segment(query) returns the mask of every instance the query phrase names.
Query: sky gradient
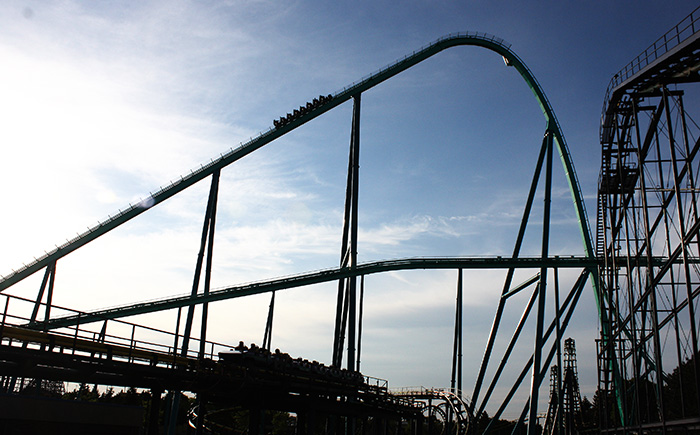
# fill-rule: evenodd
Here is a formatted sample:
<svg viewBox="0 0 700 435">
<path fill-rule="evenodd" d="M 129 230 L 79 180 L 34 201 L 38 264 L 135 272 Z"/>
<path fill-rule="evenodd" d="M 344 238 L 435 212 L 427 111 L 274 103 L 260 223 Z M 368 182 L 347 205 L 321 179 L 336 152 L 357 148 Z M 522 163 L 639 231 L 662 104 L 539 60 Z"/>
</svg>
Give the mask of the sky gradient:
<svg viewBox="0 0 700 435">
<path fill-rule="evenodd" d="M 598 131 L 604 91 L 612 75 L 694 9 L 694 2 L 475 2 L 425 1 L 389 2 L 243 1 L 55 2 L 13 0 L 0 4 L 0 113 L 4 168 L 0 173 L 4 211 L 0 227 L 0 274 L 4 274 L 213 158 L 271 127 L 272 121 L 321 94 L 328 95 L 450 32 L 481 31 L 503 38 L 534 73 L 552 104 L 566 136 L 593 226 L 599 161 Z M 418 256 L 510 256 L 544 130 L 544 118 L 525 82 L 495 54 L 477 47 L 456 47 L 440 54 L 363 94 L 360 163 L 359 262 Z M 214 288 L 336 266 L 339 260 L 351 109 L 348 102 L 223 170 L 219 202 L 213 284 Z M 191 284 L 209 183 L 204 181 L 58 262 L 55 304 L 86 310 L 188 293 Z M 415 271 L 367 277 L 362 373 L 390 380 L 390 386 L 448 386 L 457 271 Z M 293 355 L 330 362 L 335 284 L 284 291 L 278 295 L 273 345 Z M 473 385 L 502 283 L 502 272 L 484 271 L 465 276 L 465 390 Z M 268 295 L 217 304 L 211 309 L 209 338 L 224 342 L 262 342 Z M 582 298 L 570 335 L 577 339 L 582 394 L 591 397 L 596 387 L 595 357 L 596 311 L 590 288 Z M 584 254 L 566 182 L 559 166 L 555 175 L 552 254 Z M 10 289 L 13 294 L 35 296 L 41 276 L 35 276 Z M 172 329 L 174 312 L 133 320 Z M 527 242 L 524 255 L 539 254 L 536 232 Z M 525 356 L 533 347 L 530 339 L 518 351 Z M 508 321 L 518 320 L 520 305 Z"/>
</svg>

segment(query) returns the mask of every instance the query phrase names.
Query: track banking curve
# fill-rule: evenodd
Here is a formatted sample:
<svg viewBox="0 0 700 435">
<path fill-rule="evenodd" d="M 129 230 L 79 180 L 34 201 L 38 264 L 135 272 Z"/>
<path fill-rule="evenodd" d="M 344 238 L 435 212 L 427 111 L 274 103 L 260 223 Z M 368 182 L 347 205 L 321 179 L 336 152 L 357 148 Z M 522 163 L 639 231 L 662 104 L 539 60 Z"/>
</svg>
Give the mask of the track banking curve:
<svg viewBox="0 0 700 435">
<path fill-rule="evenodd" d="M 531 72 L 519 57 L 510 49 L 510 45 L 495 36 L 473 32 L 447 35 L 355 83 L 336 93 L 330 100 L 319 106 L 296 117 L 284 125 L 271 128 L 249 141 L 211 161 L 154 193 L 149 197 L 125 209 L 92 227 L 87 231 L 0 279 L 0 292 L 29 276 L 104 234 L 139 215 L 148 209 L 160 203 L 227 166 L 339 105 L 446 49 L 458 46 L 476 46 L 488 49 L 502 56 L 506 64 L 515 68 L 520 74 L 532 91 L 540 106 L 546 121 L 546 134 L 552 134 L 555 140 L 569 185 L 576 212 L 583 241 L 586 258 L 590 260 L 595 258 L 587 215 L 581 192 L 568 148 L 553 110 L 541 87 Z M 339 269 L 337 279 L 345 272 Z M 597 280 L 593 280 L 594 287 Z"/>
</svg>

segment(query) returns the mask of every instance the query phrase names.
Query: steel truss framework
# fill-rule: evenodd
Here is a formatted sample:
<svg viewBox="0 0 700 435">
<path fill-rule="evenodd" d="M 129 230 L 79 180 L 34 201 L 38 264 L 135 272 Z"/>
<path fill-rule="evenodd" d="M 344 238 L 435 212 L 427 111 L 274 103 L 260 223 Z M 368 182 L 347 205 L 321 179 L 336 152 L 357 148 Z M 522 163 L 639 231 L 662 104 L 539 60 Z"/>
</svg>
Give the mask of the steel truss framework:
<svg viewBox="0 0 700 435">
<path fill-rule="evenodd" d="M 700 213 L 698 209 L 700 160 L 700 128 L 687 109 L 698 103 L 692 99 L 691 84 L 700 80 L 697 72 L 700 65 L 700 40 L 696 21 L 699 17 L 696 10 L 613 78 L 606 97 L 601 129 L 602 161 L 599 183 L 597 225 L 597 253 L 601 259 L 601 279 L 610 326 L 603 328 L 598 348 L 599 388 L 597 400 L 605 409 L 599 414 L 601 429 L 664 432 L 680 428 L 700 428 L 700 363 L 698 359 L 698 295 L 700 291 Z M 657 257 L 655 264 L 648 262 Z"/>
<path fill-rule="evenodd" d="M 461 394 L 457 393 L 452 390 L 428 389 L 422 387 L 418 389 L 408 389 L 392 392 L 398 397 L 406 398 L 410 399 L 421 407 L 422 413 L 425 418 L 424 424 L 427 435 L 438 434 L 442 435 L 447 434 L 464 435 L 470 432 L 470 424 L 474 417 L 469 412 L 470 407 Z"/>
<path fill-rule="evenodd" d="M 458 399 L 465 405 L 458 412 L 479 417 L 487 405 L 528 319 L 533 317 L 535 325 L 533 349 L 495 415 L 493 422 L 498 419 L 528 374 L 531 379 L 528 398 L 523 405 L 517 428 L 527 424 L 529 433 L 536 433 L 539 391 L 549 365 L 560 350 L 559 344 L 589 276 L 599 307 L 606 305 L 598 291 L 598 270 L 583 200 L 567 146 L 551 106 L 538 82 L 519 57 L 502 40 L 486 34 L 468 33 L 444 37 L 334 95 L 315 100 L 275 123 L 275 127 L 155 193 L 147 199 L 129 207 L 77 237 L 0 280 L 0 292 L 44 268 L 45 274 L 32 317 L 19 326 L 47 331 L 51 329 L 73 327 L 77 333 L 79 326 L 135 314 L 178 308 L 178 316 L 174 347 L 182 358 L 190 355 L 190 341 L 199 341 L 199 358 L 205 357 L 207 303 L 269 291 L 272 295 L 263 344 L 269 350 L 272 334 L 275 291 L 321 282 L 339 281 L 332 362 L 337 368 L 344 364 L 351 371 L 359 370 L 361 340 L 363 275 L 389 270 L 420 268 L 450 268 L 459 270 L 451 393 L 461 397 L 462 385 L 462 269 L 507 269 L 506 277 L 471 400 Z M 511 258 L 458 258 L 412 259 L 366 264 L 357 264 L 360 130 L 361 93 L 444 50 L 463 45 L 484 47 L 502 56 L 506 64 L 518 72 L 532 91 L 542 110 L 546 123 L 533 177 Z M 213 291 L 210 287 L 219 177 L 221 169 L 343 103 L 353 100 L 353 112 L 345 208 L 339 268 L 292 277 Z M 57 261 L 72 252 L 194 184 L 211 176 L 211 185 L 191 295 L 142 304 L 135 304 L 105 311 L 75 314 L 67 317 L 51 318 L 52 295 Z M 550 220 L 554 155 L 559 156 L 570 190 L 584 248 L 584 257 L 561 258 L 550 255 Z M 530 292 L 529 300 L 490 383 L 485 381 L 506 304 L 512 296 L 526 290 Z M 544 189 L 542 220 L 538 224 L 541 252 L 538 258 L 521 258 L 520 253 L 539 187 Z M 579 270 L 579 277 L 559 299 L 559 271 L 562 267 Z M 197 339 L 192 336 L 194 308 L 202 305 L 201 336 Z M 545 302 L 552 287 L 556 303 L 552 318 L 545 322 Z M 536 274 L 522 283 L 514 283 L 515 271 L 534 267 Z M 603 331 L 608 326 L 607 311 L 600 311 Z M 183 331 L 180 331 L 181 308 L 187 308 Z M 44 307 L 44 320 L 37 318 L 40 307 Z M 656 258 L 650 256 L 643 261 L 654 262 Z M 347 430 L 352 433 L 352 424 L 349 420 Z M 47 300 L 43 300 L 48 285 Z"/>
<path fill-rule="evenodd" d="M 581 400 L 579 386 L 575 342 L 571 337 L 564 341 L 564 362 L 562 367 L 561 361 L 551 367 L 550 378 L 550 396 L 548 409 L 544 427 L 544 434 L 575 434 L 583 429 L 583 425 L 581 413 Z M 559 370 L 560 366 L 564 369 Z"/>
</svg>

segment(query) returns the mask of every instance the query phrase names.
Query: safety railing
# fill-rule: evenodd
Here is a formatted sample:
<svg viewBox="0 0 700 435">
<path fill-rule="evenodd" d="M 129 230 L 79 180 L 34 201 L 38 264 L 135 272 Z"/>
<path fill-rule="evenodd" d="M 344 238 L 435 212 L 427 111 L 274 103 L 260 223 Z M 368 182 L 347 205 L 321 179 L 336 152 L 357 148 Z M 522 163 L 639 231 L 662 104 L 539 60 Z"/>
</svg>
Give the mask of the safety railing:
<svg viewBox="0 0 700 435">
<path fill-rule="evenodd" d="M 365 83 L 372 80 L 388 71 L 393 69 L 416 56 L 431 49 L 447 40 L 463 37 L 474 37 L 492 42 L 509 50 L 511 45 L 504 40 L 493 35 L 483 32 L 459 32 L 445 35 L 426 45 L 402 57 L 371 73 L 333 93 L 334 98 Z"/>
<path fill-rule="evenodd" d="M 384 393 L 388 392 L 388 381 L 384 379 L 377 378 L 369 376 L 364 376 L 364 381 L 365 385 L 371 388 L 376 391 L 380 391 Z"/>
<path fill-rule="evenodd" d="M 89 326 L 79 324 L 43 332 L 42 321 L 33 322 L 36 328 L 25 328 L 31 319 L 31 313 L 35 308 L 35 301 L 15 295 L 3 294 L 4 300 L 0 298 L 0 307 L 4 307 L 0 321 L 0 344 L 13 346 L 17 345 L 32 348 L 46 347 L 49 343 L 64 352 L 93 355 L 110 353 L 111 358 L 131 362 L 170 366 L 181 364 L 186 360 L 196 361 L 199 357 L 200 340 L 195 337 L 189 337 L 190 347 L 183 356 L 180 349 L 184 336 L 160 329 L 120 320 L 110 320 L 99 323 L 94 323 Z M 212 341 L 206 341 L 204 358 L 218 360 L 218 352 L 231 349 L 229 345 Z M 80 316 L 86 314 L 79 311 L 51 304 L 50 310 L 55 313 Z M 42 302 L 37 313 L 43 314 L 46 309 L 46 304 Z"/>
<path fill-rule="evenodd" d="M 443 388 L 428 387 L 420 386 L 409 386 L 405 387 L 393 388 L 389 390 L 390 393 L 399 396 L 409 396 L 426 395 L 435 394 L 436 392 L 440 392 L 444 390 Z"/>
<path fill-rule="evenodd" d="M 680 44 L 700 30 L 700 5 L 680 22 L 653 43 L 634 59 L 613 76 L 608 85 L 604 98 L 603 111 L 601 119 L 601 139 L 602 137 L 602 126 L 610 99 L 614 90 L 620 85 L 630 78 L 637 74 L 652 63 L 672 49 Z"/>
</svg>

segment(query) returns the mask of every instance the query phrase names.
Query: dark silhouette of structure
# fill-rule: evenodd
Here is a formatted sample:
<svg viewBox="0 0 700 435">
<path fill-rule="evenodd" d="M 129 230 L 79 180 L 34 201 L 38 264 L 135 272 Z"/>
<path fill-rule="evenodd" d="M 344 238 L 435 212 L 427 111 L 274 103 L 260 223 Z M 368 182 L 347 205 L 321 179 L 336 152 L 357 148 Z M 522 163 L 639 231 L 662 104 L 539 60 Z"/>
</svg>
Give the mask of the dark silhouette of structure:
<svg viewBox="0 0 700 435">
<path fill-rule="evenodd" d="M 575 342 L 571 337 L 565 340 L 564 353 L 564 366 L 563 373 L 560 377 L 559 365 L 552 365 L 550 373 L 550 399 L 544 429 L 545 434 L 569 435 L 579 433 L 583 428 L 581 412 L 581 398 L 579 386 Z"/>
<path fill-rule="evenodd" d="M 245 404 L 250 410 L 252 433 L 264 427 L 255 416 L 265 409 L 296 412 L 299 418 L 297 429 L 311 434 L 320 426 L 318 411 L 323 409 L 326 432 L 352 431 L 370 421 L 384 432 L 391 425 L 375 424 L 380 421 L 395 421 L 392 426 L 418 432 L 423 429 L 420 399 L 391 394 L 385 385 L 376 386 L 360 373 L 364 275 L 404 269 L 457 269 L 458 279 L 451 388 L 441 393 L 448 408 L 444 428 L 465 433 L 472 415 L 483 417 L 506 365 L 520 373 L 491 419 L 484 419 L 490 431 L 518 391 L 524 391 L 523 378 L 532 375 L 527 402 L 515 405 L 520 409 L 519 427 L 528 422 L 528 431 L 534 432 L 540 385 L 589 277 L 596 287 L 597 265 L 583 199 L 564 137 L 550 104 L 533 74 L 503 40 L 480 32 L 448 35 L 335 94 L 317 98 L 275 122 L 269 130 L 172 183 L 0 279 L 0 292 L 42 270 L 45 274 L 35 300 L 5 294 L 5 308 L 0 329 L 0 358 L 7 391 L 14 391 L 18 381 L 28 378 L 145 388 L 151 390 L 152 401 L 158 402 L 166 389 L 171 399 L 167 430 L 173 434 L 183 391 L 197 395 L 196 423 L 198 432 L 204 432 L 208 403 Z M 503 57 L 507 66 L 520 75 L 540 106 L 546 122 L 512 257 L 409 258 L 362 264 L 357 262 L 361 94 L 443 50 L 463 45 L 483 47 Z M 228 165 L 349 100 L 353 105 L 347 180 L 339 268 L 213 290 L 211 286 L 220 172 Z M 86 313 L 58 307 L 52 302 L 57 261 L 207 177 L 211 183 L 190 294 Z M 339 282 L 330 365 L 293 361 L 282 353 L 270 353 L 276 291 L 330 281 Z M 470 269 L 502 269 L 506 277 L 471 400 L 462 400 L 462 273 Z M 262 347 L 230 354 L 230 346 L 207 340 L 207 316 L 209 303 L 268 292 L 271 296 Z M 552 187 L 555 153 L 570 189 L 584 245 L 584 256 L 553 256 L 549 254 Z M 497 335 L 503 332 L 501 322 L 506 305 L 520 296 L 529 294 L 529 301 L 493 376 L 487 377 Z M 173 333 L 121 321 L 126 316 L 177 309 L 177 321 Z M 534 257 L 521 257 L 521 250 L 539 188 L 544 194 L 542 220 L 535 225 L 535 237 L 541 240 L 541 253 Z M 513 354 L 513 348 L 530 317 L 535 325 L 532 355 Z M 545 301 L 553 287 L 557 302 L 555 318 L 545 323 Z M 157 433 L 159 403 L 150 405 L 149 433 Z M 572 283 L 559 279 L 559 270 L 574 269 L 579 277 Z M 535 270 L 523 283 L 513 283 L 517 271 Z M 200 333 L 193 332 L 196 308 L 201 309 Z M 131 331 L 130 337 L 107 333 L 118 327 Z M 142 330 L 161 338 L 138 339 Z"/>
<path fill-rule="evenodd" d="M 562 341 L 571 317 L 588 282 L 597 301 L 600 326 L 598 353 L 600 431 L 659 433 L 700 429 L 700 399 L 696 305 L 700 287 L 700 212 L 697 207 L 700 131 L 686 110 L 688 103 L 681 88 L 698 80 L 700 65 L 700 33 L 696 31 L 697 10 L 613 78 L 606 97 L 601 129 L 602 159 L 598 193 L 596 243 L 594 247 L 583 198 L 567 146 L 552 108 L 534 75 L 502 39 L 474 32 L 446 36 L 333 95 L 319 97 L 277 120 L 269 130 L 194 171 L 0 279 L 0 293 L 41 270 L 44 274 L 36 299 L 1 293 L 4 308 L 0 322 L 0 373 L 3 390 L 11 396 L 31 385 L 57 389 L 64 381 L 148 389 L 147 433 L 174 432 L 185 391 L 197 397 L 189 420 L 200 434 L 214 425 L 213 415 L 231 407 L 246 409 L 249 433 L 262 433 L 267 409 L 295 413 L 297 434 L 373 432 L 377 434 L 497 433 L 505 407 L 515 406 L 519 416 L 508 430 L 536 434 L 540 387 L 554 358 L 563 371 L 552 370 L 549 415 L 545 424 L 546 433 L 574 433 L 582 426 L 574 340 Z M 500 55 L 523 79 L 541 107 L 546 123 L 511 257 L 406 258 L 360 264 L 357 260 L 361 94 L 443 50 L 462 45 L 483 47 Z M 220 173 L 227 166 L 339 105 L 353 101 L 347 181 L 338 268 L 211 290 L 211 285 Z M 211 183 L 190 294 L 89 312 L 79 312 L 52 302 L 57 264 L 62 258 L 208 177 Z M 360 374 L 364 275 L 406 269 L 452 269 L 458 271 L 451 388 L 390 391 L 387 382 Z M 339 283 L 329 365 L 294 357 L 272 348 L 275 292 L 330 281 Z M 463 272 L 472 269 L 501 269 L 506 276 L 471 397 L 465 398 L 462 382 Z M 207 339 L 209 303 L 270 292 L 271 296 L 262 346 L 220 344 Z M 568 183 L 584 249 L 582 256 L 550 255 L 550 223 L 555 154 Z M 177 309 L 177 322 L 172 332 L 123 321 L 127 316 Z M 504 312 L 517 295 L 527 301 L 516 305 L 522 312 L 505 346 L 494 346 L 502 332 Z M 529 319 L 534 323 L 532 353 L 513 352 Z M 520 256 L 526 234 L 534 226 L 541 251 L 534 257 Z M 540 222 L 529 225 L 538 192 L 544 198 Z M 507 367 L 517 378 L 503 388 L 501 377 Z M 527 390 L 523 380 L 529 375 L 530 385 L 524 401 L 513 400 L 517 392 Z M 552 316 L 545 316 L 548 294 L 555 302 Z M 201 311 L 200 332 L 193 331 L 196 308 Z M 574 280 L 560 279 L 560 270 L 573 270 Z M 494 400 L 496 388 L 506 394 Z M 170 416 L 161 422 L 161 408 Z M 496 409 L 490 418 L 485 408 Z"/>
<path fill-rule="evenodd" d="M 700 411 L 697 398 L 700 369 L 695 357 L 698 353 L 697 295 L 700 282 L 699 257 L 698 169 L 699 129 L 691 114 L 698 104 L 691 89 L 700 79 L 699 10 L 695 11 L 660 38 L 611 79 L 605 99 L 601 127 L 602 162 L 599 181 L 596 252 L 599 258 L 604 319 L 598 346 L 599 394 L 601 398 L 600 427 L 606 430 L 654 433 L 700 429 Z M 689 367 L 671 378 L 668 373 L 682 366 Z"/>
</svg>

